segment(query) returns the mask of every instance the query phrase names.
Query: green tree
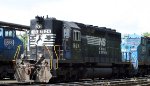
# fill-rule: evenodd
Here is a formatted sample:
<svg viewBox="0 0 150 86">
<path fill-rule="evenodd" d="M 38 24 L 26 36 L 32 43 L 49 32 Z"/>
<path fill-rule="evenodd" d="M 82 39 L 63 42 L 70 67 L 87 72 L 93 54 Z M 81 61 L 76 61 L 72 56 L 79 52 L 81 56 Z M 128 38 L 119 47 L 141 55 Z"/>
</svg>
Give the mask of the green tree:
<svg viewBox="0 0 150 86">
<path fill-rule="evenodd" d="M 26 50 L 27 46 L 26 47 L 28 40 L 27 38 L 28 38 L 28 35 L 25 33 L 24 34 L 17 35 L 17 37 L 23 42 L 23 47 L 24 47 L 24 50 Z M 24 52 L 25 52 L 25 51 Z"/>
<path fill-rule="evenodd" d="M 149 37 L 150 37 L 150 33 L 148 32 L 146 32 L 142 34 L 142 36 Z"/>
</svg>

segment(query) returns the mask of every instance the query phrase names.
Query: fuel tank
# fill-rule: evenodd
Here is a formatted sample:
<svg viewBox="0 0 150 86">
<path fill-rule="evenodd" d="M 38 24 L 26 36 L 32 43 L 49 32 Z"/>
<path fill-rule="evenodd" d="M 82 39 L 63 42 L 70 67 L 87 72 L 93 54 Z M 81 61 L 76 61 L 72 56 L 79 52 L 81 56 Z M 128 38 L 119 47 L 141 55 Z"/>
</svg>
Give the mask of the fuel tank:
<svg viewBox="0 0 150 86">
<path fill-rule="evenodd" d="M 112 76 L 112 68 L 87 68 L 87 71 L 84 76 L 88 77 L 89 78 L 93 78 L 91 77 L 98 78 L 108 78 Z"/>
</svg>

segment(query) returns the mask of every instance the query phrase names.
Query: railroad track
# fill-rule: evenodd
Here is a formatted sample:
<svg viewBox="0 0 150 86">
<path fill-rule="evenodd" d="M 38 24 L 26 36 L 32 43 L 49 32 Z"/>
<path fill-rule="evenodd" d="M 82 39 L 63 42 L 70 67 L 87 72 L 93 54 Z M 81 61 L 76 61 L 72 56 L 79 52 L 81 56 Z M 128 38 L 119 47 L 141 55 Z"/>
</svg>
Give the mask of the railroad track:
<svg viewBox="0 0 150 86">
<path fill-rule="evenodd" d="M 45 86 L 150 86 L 150 77 L 137 77 L 139 78 L 135 78 L 119 79 L 103 80 L 96 79 L 94 80 L 88 79 L 82 80 L 78 82 L 73 82 L 63 83 L 47 84 L 41 84 L 31 83 L 33 84 L 29 83 L 17 83 L 17 81 L 13 80 L 4 80 L 0 81 L 0 86 L 2 85 L 7 86 L 18 86 L 16 85 L 21 86 L 25 86 L 23 85 L 30 86 L 42 86 L 40 85 Z"/>
</svg>

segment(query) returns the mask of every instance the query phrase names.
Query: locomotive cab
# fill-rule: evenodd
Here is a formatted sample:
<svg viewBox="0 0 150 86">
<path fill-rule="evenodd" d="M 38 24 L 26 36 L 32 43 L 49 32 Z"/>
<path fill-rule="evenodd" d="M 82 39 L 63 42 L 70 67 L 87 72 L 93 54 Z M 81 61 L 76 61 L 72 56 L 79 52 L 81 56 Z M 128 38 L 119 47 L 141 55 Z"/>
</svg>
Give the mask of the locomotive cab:
<svg viewBox="0 0 150 86">
<path fill-rule="evenodd" d="M 21 40 L 16 36 L 16 30 L 15 32 L 14 28 L 6 27 L 0 27 L 0 44 L 1 42 L 0 51 L 0 64 L 1 62 L 0 67 L 0 78 L 14 78 L 13 74 L 14 75 L 13 63 L 12 60 L 16 59 L 14 58 L 16 53 L 17 47 L 18 46 L 23 44 Z M 23 53 L 23 49 L 21 46 L 20 49 L 18 53 L 18 57 L 22 51 Z"/>
<path fill-rule="evenodd" d="M 64 47 L 63 51 L 64 49 L 64 58 L 68 60 L 79 60 L 77 61 L 81 60 L 80 56 L 81 58 L 81 52 L 80 54 L 81 50 L 81 34 L 80 29 L 76 24 L 72 22 L 68 22 L 64 21 L 64 29 L 63 27 L 64 32 L 63 41 L 65 43 L 62 44 Z"/>
<path fill-rule="evenodd" d="M 13 57 L 15 52 L 18 45 L 21 44 L 21 41 L 17 41 L 19 40 L 16 36 L 16 31 L 14 30 L 12 30 L 12 28 L 6 27 L 4 27 L 0 28 L 1 33 L 0 31 L 1 43 L 3 46 L 1 46 L 1 50 L 3 50 L 0 52 L 4 53 L 0 55 L 4 55 L 2 56 L 6 58 L 2 58 L 0 59 L 7 60 L 8 60 L 9 57 L 9 60 L 13 60 L 14 58 Z"/>
</svg>

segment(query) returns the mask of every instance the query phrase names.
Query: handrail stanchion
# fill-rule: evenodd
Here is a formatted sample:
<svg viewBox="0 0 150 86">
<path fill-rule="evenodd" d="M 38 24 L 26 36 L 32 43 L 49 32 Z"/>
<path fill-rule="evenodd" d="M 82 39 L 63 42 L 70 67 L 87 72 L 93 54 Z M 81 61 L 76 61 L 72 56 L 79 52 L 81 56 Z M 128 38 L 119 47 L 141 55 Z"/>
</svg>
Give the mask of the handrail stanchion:
<svg viewBox="0 0 150 86">
<path fill-rule="evenodd" d="M 49 54 L 50 58 L 50 70 L 52 70 L 52 69 L 53 65 L 52 67 L 53 63 L 52 60 L 52 56 L 47 46 L 44 45 L 46 48 Z"/>
<path fill-rule="evenodd" d="M 58 45 L 54 45 L 54 50 L 56 57 L 56 69 L 58 69 L 58 58 L 59 60 L 58 55 L 56 51 L 56 46 L 61 47 Z"/>
<path fill-rule="evenodd" d="M 21 45 L 18 45 L 17 48 L 16 52 L 14 56 L 14 60 L 16 60 L 18 57 L 20 50 Z M 16 58 L 16 56 L 17 56 L 17 57 Z"/>
</svg>

